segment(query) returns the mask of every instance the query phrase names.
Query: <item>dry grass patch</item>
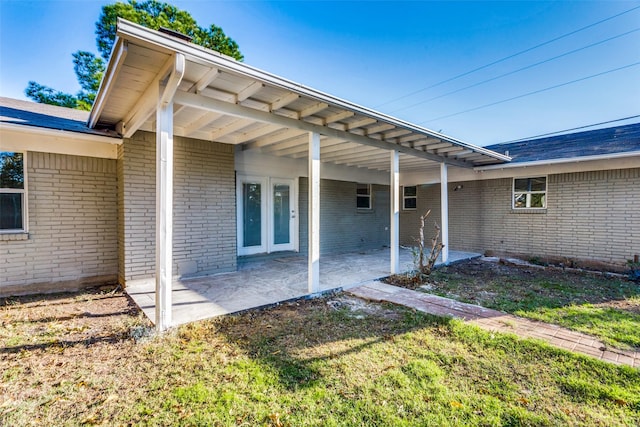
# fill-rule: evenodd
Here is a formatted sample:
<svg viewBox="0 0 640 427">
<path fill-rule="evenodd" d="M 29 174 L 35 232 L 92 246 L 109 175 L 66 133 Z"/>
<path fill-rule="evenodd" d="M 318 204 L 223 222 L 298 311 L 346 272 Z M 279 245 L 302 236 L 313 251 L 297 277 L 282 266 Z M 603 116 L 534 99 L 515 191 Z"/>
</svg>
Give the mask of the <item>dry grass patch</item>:
<svg viewBox="0 0 640 427">
<path fill-rule="evenodd" d="M 506 335 L 491 334 L 464 324 L 389 305 L 367 303 L 342 295 L 295 303 L 183 326 L 167 334 L 136 341 L 133 337 L 149 325 L 122 293 L 99 292 L 34 299 L 14 299 L 1 307 L 0 344 L 2 381 L 0 387 L 0 425 L 234 425 L 315 426 L 348 425 L 632 425 L 640 423 L 640 372 L 631 368 L 614 366 Z"/>
</svg>

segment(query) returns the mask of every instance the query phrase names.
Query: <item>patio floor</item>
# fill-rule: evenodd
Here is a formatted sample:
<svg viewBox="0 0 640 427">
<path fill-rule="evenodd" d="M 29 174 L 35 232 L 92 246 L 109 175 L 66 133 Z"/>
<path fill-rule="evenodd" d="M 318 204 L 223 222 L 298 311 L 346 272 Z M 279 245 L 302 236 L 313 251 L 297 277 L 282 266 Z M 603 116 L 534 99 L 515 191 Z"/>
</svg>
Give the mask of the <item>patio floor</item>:
<svg viewBox="0 0 640 427">
<path fill-rule="evenodd" d="M 172 325 L 177 325 L 272 304 L 309 295 L 307 287 L 307 257 L 294 253 L 287 253 L 279 257 L 274 254 L 267 258 L 244 260 L 238 263 L 238 271 L 234 272 L 196 278 L 174 280 L 172 291 Z M 320 291 L 347 289 L 371 280 L 389 275 L 390 253 L 389 248 L 363 252 L 320 256 Z M 152 278 L 128 283 L 126 291 L 150 320 L 155 321 L 155 280 Z M 412 270 L 413 265 L 411 250 L 402 248 L 400 252 L 400 271 Z M 477 257 L 481 254 L 450 250 L 449 255 L 450 262 Z"/>
</svg>

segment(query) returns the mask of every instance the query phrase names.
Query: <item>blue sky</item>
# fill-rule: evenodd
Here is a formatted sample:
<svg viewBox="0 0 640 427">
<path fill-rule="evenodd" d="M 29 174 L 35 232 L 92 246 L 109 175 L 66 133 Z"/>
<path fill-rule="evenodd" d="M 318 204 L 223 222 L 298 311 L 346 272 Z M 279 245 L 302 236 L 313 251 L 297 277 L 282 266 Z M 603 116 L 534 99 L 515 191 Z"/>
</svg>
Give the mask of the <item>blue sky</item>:
<svg viewBox="0 0 640 427">
<path fill-rule="evenodd" d="M 214 23 L 238 42 L 248 64 L 326 92 L 481 146 L 640 114 L 640 8 L 457 79 L 441 82 L 640 6 L 640 1 L 482 2 L 332 2 L 200 1 L 175 1 L 171 3 L 190 12 L 202 27 Z M 72 93 L 79 89 L 73 71 L 71 54 L 79 49 L 97 52 L 94 31 L 103 1 L 83 0 L 16 1 L 0 0 L 0 95 L 25 100 L 24 89 L 30 80 Z M 537 65 L 558 55 L 562 57 Z M 640 122 L 639 117 L 627 122 Z"/>
</svg>

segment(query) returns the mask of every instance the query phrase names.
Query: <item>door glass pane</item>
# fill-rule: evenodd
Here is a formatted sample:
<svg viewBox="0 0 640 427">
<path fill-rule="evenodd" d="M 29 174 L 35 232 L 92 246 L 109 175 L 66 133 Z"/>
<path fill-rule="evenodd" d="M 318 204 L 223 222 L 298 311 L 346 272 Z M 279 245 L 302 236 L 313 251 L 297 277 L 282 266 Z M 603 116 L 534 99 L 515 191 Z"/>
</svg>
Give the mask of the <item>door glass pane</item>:
<svg viewBox="0 0 640 427">
<path fill-rule="evenodd" d="M 290 190 L 289 185 L 279 184 L 275 184 L 273 188 L 273 220 L 274 228 L 273 230 L 274 244 L 285 244 L 290 243 Z"/>
<path fill-rule="evenodd" d="M 243 247 L 257 246 L 261 246 L 261 185 L 258 183 L 243 183 Z"/>
</svg>

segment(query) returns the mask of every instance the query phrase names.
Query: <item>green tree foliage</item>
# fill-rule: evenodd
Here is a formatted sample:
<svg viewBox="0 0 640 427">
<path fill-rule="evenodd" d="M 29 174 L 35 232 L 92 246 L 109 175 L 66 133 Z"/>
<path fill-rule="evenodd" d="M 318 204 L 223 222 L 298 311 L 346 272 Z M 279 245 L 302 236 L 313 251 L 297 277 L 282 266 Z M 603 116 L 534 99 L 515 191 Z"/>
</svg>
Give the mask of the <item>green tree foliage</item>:
<svg viewBox="0 0 640 427">
<path fill-rule="evenodd" d="M 5 152 L 0 152 L 0 188 L 23 189 L 24 187 L 23 158 L 21 153 Z"/>
<path fill-rule="evenodd" d="M 154 0 L 147 0 L 140 2 L 133 0 L 126 2 L 118 2 L 103 6 L 101 14 L 96 24 L 96 43 L 102 59 L 91 52 L 79 51 L 73 54 L 74 69 L 81 89 L 76 95 L 67 94 L 31 81 L 25 90 L 25 94 L 36 102 L 57 105 L 85 110 L 90 110 L 96 96 L 105 68 L 105 63 L 108 59 L 116 37 L 117 18 L 120 17 L 152 29 L 158 29 L 164 27 L 177 31 L 192 37 L 192 42 L 232 57 L 239 61 L 244 59 L 236 42 L 225 34 L 222 28 L 212 25 L 208 28 L 199 27 L 195 20 L 187 11 L 181 10 L 172 5 Z"/>
</svg>

